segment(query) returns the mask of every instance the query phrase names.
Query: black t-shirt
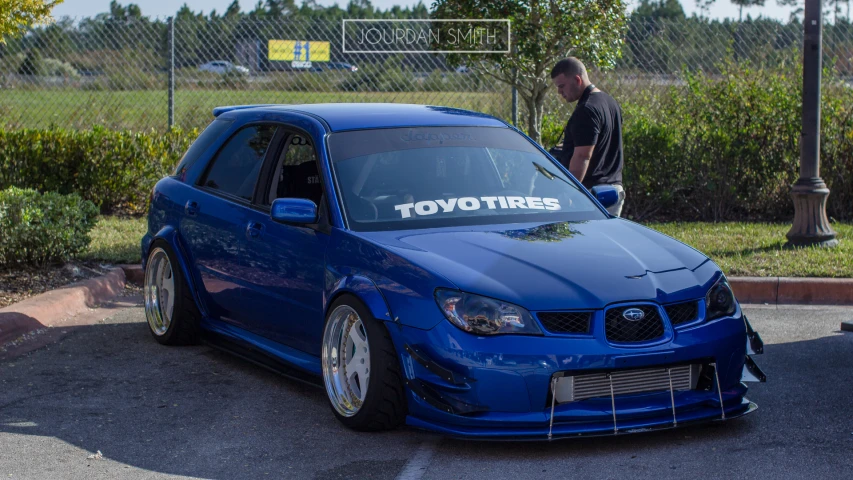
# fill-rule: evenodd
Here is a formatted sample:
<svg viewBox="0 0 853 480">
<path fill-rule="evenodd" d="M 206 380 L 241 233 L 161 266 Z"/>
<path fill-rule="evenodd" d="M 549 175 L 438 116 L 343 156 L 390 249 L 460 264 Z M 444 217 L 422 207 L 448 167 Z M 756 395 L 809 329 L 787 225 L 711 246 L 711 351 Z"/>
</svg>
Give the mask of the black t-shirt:
<svg viewBox="0 0 853 480">
<path fill-rule="evenodd" d="M 588 189 L 601 184 L 621 184 L 623 163 L 622 128 L 622 118 L 620 106 L 611 96 L 603 92 L 592 92 L 588 88 L 579 101 L 567 124 L 563 149 L 563 163 L 568 169 L 574 146 L 584 146 L 595 145 L 585 176 L 582 183 Z"/>
</svg>

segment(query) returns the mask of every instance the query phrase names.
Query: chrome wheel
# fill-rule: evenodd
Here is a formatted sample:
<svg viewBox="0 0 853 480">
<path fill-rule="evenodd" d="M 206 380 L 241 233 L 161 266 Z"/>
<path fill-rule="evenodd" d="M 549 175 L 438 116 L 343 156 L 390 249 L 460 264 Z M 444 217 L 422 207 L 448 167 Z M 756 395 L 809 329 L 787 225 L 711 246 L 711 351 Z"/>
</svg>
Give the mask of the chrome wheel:
<svg viewBox="0 0 853 480">
<path fill-rule="evenodd" d="M 145 274 L 144 294 L 146 317 L 152 332 L 158 336 L 164 335 L 168 330 L 172 322 L 175 299 L 175 281 L 171 263 L 167 254 L 164 249 L 157 247 L 150 254 Z"/>
<path fill-rule="evenodd" d="M 365 400 L 368 389 L 370 373 L 370 351 L 366 328 L 359 315 L 350 305 L 339 305 L 331 314 L 325 328 L 322 351 L 322 367 L 326 391 L 335 410 L 344 417 L 352 417 L 358 412 Z"/>
</svg>

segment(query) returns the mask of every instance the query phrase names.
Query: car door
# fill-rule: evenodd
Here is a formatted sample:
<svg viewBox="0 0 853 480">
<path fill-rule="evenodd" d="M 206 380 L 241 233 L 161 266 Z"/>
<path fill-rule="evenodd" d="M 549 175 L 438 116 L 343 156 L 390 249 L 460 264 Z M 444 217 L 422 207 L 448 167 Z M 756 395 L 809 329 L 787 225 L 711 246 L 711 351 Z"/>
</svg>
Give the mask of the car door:
<svg viewBox="0 0 853 480">
<path fill-rule="evenodd" d="M 247 319 L 242 309 L 244 299 L 241 290 L 246 287 L 238 281 L 243 275 L 243 250 L 246 226 L 257 181 L 277 127 L 269 124 L 245 126 L 230 137 L 213 158 L 198 182 L 196 191 L 186 202 L 184 216 L 180 226 L 182 237 L 186 240 L 203 290 L 204 302 L 210 316 L 245 328 Z"/>
<path fill-rule="evenodd" d="M 247 285 L 245 307 L 254 319 L 251 329 L 254 333 L 313 355 L 319 356 L 324 323 L 323 300 L 325 253 L 329 238 L 326 201 L 318 169 L 316 153 L 309 134 L 288 130 L 281 138 L 275 157 L 271 158 L 256 197 L 256 208 L 249 214 L 247 228 L 253 233 L 247 237 L 246 246 L 247 275 L 245 281 Z M 269 217 L 270 205 L 275 198 L 307 198 L 319 205 L 320 217 L 317 224 L 307 226 L 276 223 Z"/>
</svg>

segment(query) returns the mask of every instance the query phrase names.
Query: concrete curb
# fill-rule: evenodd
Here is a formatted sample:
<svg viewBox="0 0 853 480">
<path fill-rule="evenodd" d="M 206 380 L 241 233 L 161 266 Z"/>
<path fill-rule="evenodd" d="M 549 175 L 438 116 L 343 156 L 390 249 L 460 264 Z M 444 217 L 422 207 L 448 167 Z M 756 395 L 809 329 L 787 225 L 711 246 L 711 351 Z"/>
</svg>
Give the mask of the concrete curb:
<svg viewBox="0 0 853 480">
<path fill-rule="evenodd" d="M 144 279 L 144 272 L 142 268 L 141 264 L 121 264 L 117 266 L 124 271 L 127 282 L 140 286 L 142 286 Z"/>
<path fill-rule="evenodd" d="M 113 298 L 124 289 L 126 280 L 124 270 L 120 268 L 113 268 L 105 275 L 76 283 L 38 295 L 0 309 L 0 348 L 5 345 L 30 332 L 48 327 L 62 326 L 65 321 Z"/>
<path fill-rule="evenodd" d="M 739 302 L 749 304 L 766 304 L 776 305 L 783 304 L 844 305 L 853 305 L 853 279 L 847 278 L 814 278 L 806 277 L 802 278 L 784 277 L 729 277 L 728 279 Z"/>
</svg>

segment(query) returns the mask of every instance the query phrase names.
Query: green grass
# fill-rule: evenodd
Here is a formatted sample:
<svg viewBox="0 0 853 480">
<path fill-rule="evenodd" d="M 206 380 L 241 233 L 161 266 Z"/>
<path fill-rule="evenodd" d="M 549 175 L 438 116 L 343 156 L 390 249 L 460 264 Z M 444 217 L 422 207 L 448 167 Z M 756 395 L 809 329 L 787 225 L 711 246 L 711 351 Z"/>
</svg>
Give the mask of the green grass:
<svg viewBox="0 0 853 480">
<path fill-rule="evenodd" d="M 81 256 L 81 260 L 102 262 L 115 264 L 128 263 L 141 263 L 140 248 L 140 242 L 147 229 L 147 220 L 143 218 L 102 217 L 90 233 L 91 242 L 87 251 Z"/>
<path fill-rule="evenodd" d="M 646 225 L 694 247 L 707 255 L 716 262 L 727 275 L 736 276 L 830 277 L 853 277 L 853 224 L 831 224 L 840 241 L 839 246 L 831 249 L 819 248 L 785 249 L 786 234 L 790 229 L 790 224 L 744 223 L 659 223 Z"/>
<path fill-rule="evenodd" d="M 97 124 L 119 129 L 124 128 L 135 130 L 166 129 L 168 117 L 168 96 L 166 91 L 89 91 L 76 89 L 62 90 L 0 90 L 0 123 L 13 128 L 43 128 L 53 125 L 67 128 L 86 129 Z M 215 106 L 265 103 L 284 104 L 342 102 L 385 102 L 441 105 L 475 110 L 503 117 L 510 115 L 510 103 L 507 96 L 498 93 L 456 92 L 308 92 L 288 91 L 178 90 L 175 97 L 175 119 L 178 126 L 188 128 L 205 126 L 212 118 L 211 111 Z"/>
<path fill-rule="evenodd" d="M 790 250 L 783 248 L 790 224 L 738 223 L 691 223 L 655 223 L 648 226 L 688 244 L 709 255 L 729 276 L 841 277 L 853 277 L 853 224 L 832 224 L 841 242 L 838 247 L 831 249 L 809 248 Z M 87 252 L 81 258 L 85 260 L 113 263 L 140 263 L 139 243 L 147 228 L 145 219 L 102 217 L 91 233 L 92 241 Z"/>
</svg>

